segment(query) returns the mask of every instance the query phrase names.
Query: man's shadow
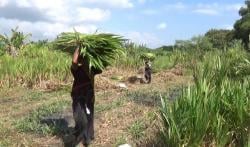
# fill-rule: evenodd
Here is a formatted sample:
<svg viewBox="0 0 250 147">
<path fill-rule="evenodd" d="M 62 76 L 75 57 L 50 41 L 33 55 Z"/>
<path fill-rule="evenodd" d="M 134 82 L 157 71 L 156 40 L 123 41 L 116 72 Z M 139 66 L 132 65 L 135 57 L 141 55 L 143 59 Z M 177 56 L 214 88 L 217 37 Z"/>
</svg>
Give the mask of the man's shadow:
<svg viewBox="0 0 250 147">
<path fill-rule="evenodd" d="M 65 147 L 74 147 L 75 145 L 75 141 L 73 133 L 74 133 L 74 125 L 75 125 L 71 110 L 70 112 L 68 109 L 67 111 L 59 113 L 53 114 L 49 116 L 42 118 L 40 122 L 49 126 L 52 132 L 52 134 L 57 136 L 62 139 L 63 142 Z"/>
</svg>

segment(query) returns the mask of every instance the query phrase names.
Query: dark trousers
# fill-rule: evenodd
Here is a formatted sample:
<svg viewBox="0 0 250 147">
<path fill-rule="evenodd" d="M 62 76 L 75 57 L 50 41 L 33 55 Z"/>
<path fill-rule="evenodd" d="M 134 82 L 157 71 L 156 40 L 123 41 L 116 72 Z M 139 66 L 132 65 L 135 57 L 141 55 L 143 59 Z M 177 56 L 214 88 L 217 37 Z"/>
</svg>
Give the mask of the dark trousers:
<svg viewBox="0 0 250 147">
<path fill-rule="evenodd" d="M 94 137 L 94 95 L 90 94 L 92 95 L 80 96 L 76 97 L 72 97 L 73 101 L 72 105 L 74 120 L 75 118 L 75 135 L 78 141 L 83 141 L 87 144 L 89 144 L 90 140 L 92 140 Z M 88 109 L 90 113 L 87 113 L 87 109 Z"/>
<path fill-rule="evenodd" d="M 147 82 L 147 83 L 151 83 L 151 70 L 145 70 L 145 78 Z"/>
</svg>

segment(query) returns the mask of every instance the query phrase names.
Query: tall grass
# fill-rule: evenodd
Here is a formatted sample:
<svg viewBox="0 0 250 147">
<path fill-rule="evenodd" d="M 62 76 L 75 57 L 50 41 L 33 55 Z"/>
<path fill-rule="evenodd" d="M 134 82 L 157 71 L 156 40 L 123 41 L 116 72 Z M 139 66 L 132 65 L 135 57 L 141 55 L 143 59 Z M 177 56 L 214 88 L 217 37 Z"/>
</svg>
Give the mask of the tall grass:
<svg viewBox="0 0 250 147">
<path fill-rule="evenodd" d="M 69 67 L 71 63 L 71 57 L 66 53 L 51 49 L 53 46 L 46 43 L 41 44 L 37 43 L 33 43 L 28 45 L 19 52 L 19 57 L 15 58 L 7 54 L 1 55 L 0 58 L 0 87 L 10 87 L 18 85 L 26 86 L 31 87 L 38 86 L 42 87 L 48 81 L 53 84 L 57 85 L 71 80 L 71 76 L 70 72 Z M 123 46 L 126 48 L 126 52 L 124 56 L 117 59 L 114 64 L 115 67 L 119 68 L 136 70 L 145 65 L 141 57 L 142 54 L 148 52 L 154 52 L 142 45 L 137 45 L 132 43 L 128 43 Z M 153 63 L 153 70 L 157 72 L 158 71 L 169 68 L 173 66 L 178 62 L 181 62 L 183 54 L 180 51 L 172 53 L 159 55 Z"/>
<path fill-rule="evenodd" d="M 162 123 L 163 121 L 162 136 L 166 146 L 225 146 L 231 145 L 238 146 L 247 146 L 249 141 L 250 133 L 250 91 L 249 72 L 244 72 L 239 75 L 236 71 L 249 71 L 250 65 L 247 61 L 247 53 L 238 49 L 236 50 L 230 50 L 227 52 L 213 52 L 207 53 L 202 62 L 197 63 L 195 66 L 191 66 L 193 70 L 195 84 L 183 90 L 182 94 L 175 102 L 170 102 L 166 97 L 162 99 L 161 113 Z"/>
<path fill-rule="evenodd" d="M 178 50 L 174 50 L 173 52 L 163 53 L 155 57 L 157 58 L 153 61 L 153 70 L 154 72 L 158 72 L 162 70 L 173 68 L 174 66 L 178 64 L 182 64 L 184 66 L 189 64 L 186 64 L 191 62 L 189 61 L 193 58 L 193 54 L 189 54 L 189 52 L 182 51 Z"/>
<path fill-rule="evenodd" d="M 32 86 L 41 84 L 44 81 L 52 81 L 59 84 L 59 83 L 64 82 L 70 79 L 70 75 L 69 68 L 71 61 L 71 57 L 64 53 L 52 50 L 47 47 L 39 47 L 32 44 L 20 51 L 18 58 L 14 58 L 8 55 L 0 56 L 0 87 L 9 87 L 17 85 L 26 85 L 32 87 Z"/>
<path fill-rule="evenodd" d="M 168 69 L 173 67 L 177 64 L 179 63 L 182 64 L 189 63 L 189 59 L 192 58 L 193 55 L 183 51 L 177 50 L 173 51 L 155 50 L 149 49 L 142 45 L 137 45 L 133 43 L 127 43 L 124 45 L 125 51 L 125 55 L 122 57 L 118 58 L 115 62 L 115 67 L 127 69 L 139 69 L 139 68 L 144 66 L 144 60 L 140 57 L 145 53 L 152 53 L 156 55 L 155 59 L 156 60 L 152 61 L 152 68 L 154 72 L 158 72 L 162 70 Z"/>
<path fill-rule="evenodd" d="M 123 57 L 119 57 L 115 62 L 114 66 L 119 68 L 128 69 L 137 69 L 142 66 L 144 65 L 142 58 L 140 58 L 141 54 L 146 53 L 144 52 L 149 52 L 149 49 L 142 45 L 137 45 L 133 43 L 129 42 L 128 42 L 124 44 L 125 52 L 124 56 Z"/>
</svg>

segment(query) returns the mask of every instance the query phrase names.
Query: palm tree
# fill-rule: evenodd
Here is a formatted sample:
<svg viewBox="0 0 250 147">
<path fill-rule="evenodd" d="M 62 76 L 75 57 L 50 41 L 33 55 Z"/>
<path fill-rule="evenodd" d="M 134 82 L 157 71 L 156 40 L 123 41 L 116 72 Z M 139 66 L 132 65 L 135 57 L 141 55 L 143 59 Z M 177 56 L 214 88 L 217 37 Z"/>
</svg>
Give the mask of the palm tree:
<svg viewBox="0 0 250 147">
<path fill-rule="evenodd" d="M 14 28 L 16 29 L 11 29 L 11 33 L 12 32 L 10 37 L 9 38 L 6 34 L 2 35 L 0 33 L 0 41 L 3 46 L 3 49 L 10 55 L 14 57 L 18 55 L 18 52 L 24 47 L 25 41 L 32 35 L 30 34 L 26 34 L 26 35 L 22 32 L 17 31 L 18 29 L 18 27 Z"/>
</svg>

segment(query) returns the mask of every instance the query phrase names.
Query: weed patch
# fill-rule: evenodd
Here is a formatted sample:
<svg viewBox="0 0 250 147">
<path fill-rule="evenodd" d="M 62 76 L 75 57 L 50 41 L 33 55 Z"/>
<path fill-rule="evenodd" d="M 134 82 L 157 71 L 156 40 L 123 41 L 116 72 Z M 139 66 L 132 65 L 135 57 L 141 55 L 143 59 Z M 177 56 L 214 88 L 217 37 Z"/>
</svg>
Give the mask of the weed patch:
<svg viewBox="0 0 250 147">
<path fill-rule="evenodd" d="M 45 124 L 41 124 L 41 122 L 40 122 L 43 117 L 50 115 L 61 110 L 67 106 L 69 105 L 69 101 L 63 100 L 60 101 L 51 103 L 51 104 L 43 106 L 34 111 L 29 115 L 28 116 L 14 122 L 14 125 L 17 130 L 21 132 L 33 132 L 42 134 L 46 135 L 50 134 L 54 134 L 57 130 L 56 126 L 49 126 Z"/>
</svg>

